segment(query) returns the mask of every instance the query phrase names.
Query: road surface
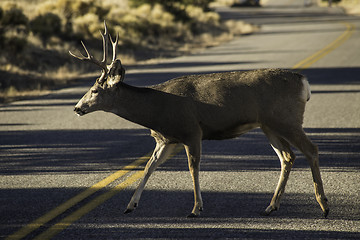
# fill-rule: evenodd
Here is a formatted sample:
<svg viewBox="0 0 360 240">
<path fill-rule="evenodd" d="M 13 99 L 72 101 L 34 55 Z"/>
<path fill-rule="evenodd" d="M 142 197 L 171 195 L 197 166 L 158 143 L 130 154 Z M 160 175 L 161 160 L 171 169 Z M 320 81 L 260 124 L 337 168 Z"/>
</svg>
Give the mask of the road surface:
<svg viewBox="0 0 360 240">
<path fill-rule="evenodd" d="M 146 187 L 138 208 L 130 214 L 124 216 L 123 211 L 131 197 L 144 165 L 144 157 L 154 148 L 154 142 L 146 129 L 108 113 L 97 112 L 79 118 L 73 112 L 74 105 L 87 90 L 94 80 L 89 80 L 81 86 L 63 89 L 41 98 L 14 102 L 0 107 L 0 237 L 13 239 L 98 239 L 177 238 L 235 238 L 286 239 L 290 238 L 313 239 L 360 239 L 360 31 L 360 18 L 345 15 L 336 8 L 303 7 L 303 1 L 289 1 L 269 1 L 264 8 L 222 8 L 218 10 L 223 17 L 229 19 L 243 19 L 261 26 L 261 31 L 254 35 L 236 38 L 230 42 L 192 55 L 167 60 L 159 64 L 149 64 L 130 69 L 126 77 L 127 83 L 138 86 L 155 84 L 177 76 L 187 74 L 276 67 L 283 68 L 303 68 L 302 73 L 307 75 L 311 84 L 313 94 L 306 108 L 304 126 L 310 137 L 320 147 L 320 162 L 325 191 L 329 199 L 330 211 L 328 219 L 324 219 L 314 197 L 310 170 L 303 156 L 296 150 L 298 157 L 290 177 L 280 210 L 265 218 L 259 214 L 269 204 L 278 179 L 280 163 L 260 129 L 253 131 L 239 138 L 225 141 L 204 141 L 200 179 L 205 209 L 199 219 L 189 219 L 185 217 L 191 211 L 193 204 L 192 184 L 184 152 L 180 151 L 157 170 L 152 176 Z"/>
</svg>

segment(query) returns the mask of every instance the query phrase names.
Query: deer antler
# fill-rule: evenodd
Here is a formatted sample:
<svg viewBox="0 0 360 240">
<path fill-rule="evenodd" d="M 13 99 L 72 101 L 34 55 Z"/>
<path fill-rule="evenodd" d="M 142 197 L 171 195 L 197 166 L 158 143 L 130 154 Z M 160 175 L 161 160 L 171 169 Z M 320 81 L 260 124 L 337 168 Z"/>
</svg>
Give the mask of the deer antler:
<svg viewBox="0 0 360 240">
<path fill-rule="evenodd" d="M 70 51 L 69 52 L 70 55 L 80 60 L 92 62 L 102 68 L 104 73 L 106 74 L 107 72 L 107 66 L 106 61 L 107 63 L 108 44 L 108 40 L 110 39 L 112 44 L 113 52 L 113 57 L 112 61 L 114 61 L 116 57 L 116 46 L 118 42 L 118 36 L 116 39 L 115 44 L 112 40 L 111 37 L 108 32 L 106 24 L 105 20 L 104 23 L 105 28 L 104 33 L 100 32 L 103 42 L 103 58 L 101 62 L 97 60 L 90 54 L 82 40 L 81 43 L 83 47 L 86 52 L 87 57 L 80 53 L 80 57 L 76 55 Z"/>
<path fill-rule="evenodd" d="M 70 55 L 80 60 L 84 61 L 88 61 L 93 63 L 97 65 L 103 69 L 101 76 L 99 77 L 97 81 L 101 83 L 105 80 L 107 75 L 110 68 L 112 68 L 112 65 L 117 59 L 116 47 L 118 43 L 119 35 L 117 34 L 115 41 L 115 43 L 112 39 L 111 36 L 108 32 L 107 25 L 106 27 L 106 23 L 104 20 L 104 27 L 105 29 L 103 34 L 100 30 L 100 32 L 103 42 L 103 58 L 101 62 L 97 60 L 90 54 L 82 40 L 81 43 L 86 53 L 86 56 L 80 53 L 80 55 L 76 55 L 70 51 L 69 52 Z M 108 49 L 109 41 L 111 42 L 112 48 L 112 62 L 108 68 L 107 63 Z M 125 70 L 121 65 L 121 80 L 123 80 L 125 74 Z M 120 60 L 118 60 L 120 63 L 121 64 Z"/>
</svg>

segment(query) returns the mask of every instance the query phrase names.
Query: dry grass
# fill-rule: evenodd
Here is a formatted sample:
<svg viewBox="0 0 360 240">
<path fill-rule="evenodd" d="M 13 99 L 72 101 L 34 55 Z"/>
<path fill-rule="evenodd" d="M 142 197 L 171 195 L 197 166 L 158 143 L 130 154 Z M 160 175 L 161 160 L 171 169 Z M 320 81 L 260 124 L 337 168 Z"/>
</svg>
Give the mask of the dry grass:
<svg viewBox="0 0 360 240">
<path fill-rule="evenodd" d="M 344 8 L 348 14 L 359 15 L 360 15 L 360 0 L 342 0 L 339 4 L 339 6 Z"/>
<path fill-rule="evenodd" d="M 1 0 L 0 7 L 4 10 L 10 9 L 16 6 L 22 9 L 30 21 L 40 14 L 50 12 L 55 14 L 61 18 L 62 26 L 65 26 L 67 19 L 72 19 L 73 34 L 65 37 L 57 36 L 52 36 L 46 40 L 46 46 L 43 45 L 43 39 L 31 32 L 26 35 L 26 46 L 20 54 L 16 54 L 10 58 L 0 54 L 0 102 L 21 97 L 46 93 L 50 90 L 62 86 L 87 73 L 91 73 L 97 69 L 75 60 L 68 55 L 68 51 L 82 48 L 79 39 L 85 39 L 86 44 L 94 56 L 101 58 L 102 52 L 99 30 L 103 29 L 101 14 L 107 20 L 111 32 L 120 34 L 120 57 L 125 65 L 134 64 L 151 59 L 172 57 L 190 53 L 231 40 L 235 36 L 252 33 L 257 28 L 240 21 L 233 21 L 221 22 L 219 15 L 213 12 L 204 12 L 199 8 L 192 6 L 186 7 L 186 12 L 192 19 L 192 26 L 186 23 L 174 21 L 174 16 L 164 10 L 161 5 L 143 5 L 134 9 L 128 7 L 127 0 L 100 0 L 96 1 L 84 0 Z M 83 2 L 89 8 L 87 13 L 79 14 L 84 9 Z M 197 29 L 195 34 L 190 29 Z"/>
<path fill-rule="evenodd" d="M 360 15 L 360 0 L 342 0 L 338 3 L 332 3 L 333 6 L 341 7 L 345 10 L 347 14 L 356 15 Z M 328 3 L 327 1 L 319 0 L 317 2 L 319 6 L 326 7 L 328 7 Z"/>
</svg>

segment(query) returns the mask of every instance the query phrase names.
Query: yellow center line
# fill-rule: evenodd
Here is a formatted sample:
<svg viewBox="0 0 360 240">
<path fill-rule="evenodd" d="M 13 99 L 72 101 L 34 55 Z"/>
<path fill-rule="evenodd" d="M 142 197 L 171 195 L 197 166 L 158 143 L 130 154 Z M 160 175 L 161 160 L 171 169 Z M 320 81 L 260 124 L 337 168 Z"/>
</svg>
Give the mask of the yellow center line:
<svg viewBox="0 0 360 240">
<path fill-rule="evenodd" d="M 319 60 L 324 57 L 342 44 L 351 37 L 355 29 L 354 25 L 350 23 L 345 22 L 343 23 L 346 27 L 346 30 L 337 38 L 332 42 L 325 47 L 308 57 L 298 63 L 291 68 L 294 69 L 301 69 L 299 70 L 305 69 L 309 67 L 313 64 Z"/>
<path fill-rule="evenodd" d="M 80 202 L 101 189 L 105 187 L 119 178 L 123 176 L 140 165 L 148 160 L 152 153 L 149 153 L 144 156 L 140 158 L 116 172 L 97 183 L 85 190 L 79 194 L 63 203 L 32 222 L 22 228 L 14 233 L 10 235 L 5 239 L 10 240 L 14 240 L 23 238 L 32 232 L 66 211 L 67 210 Z"/>
<path fill-rule="evenodd" d="M 33 239 L 36 240 L 45 240 L 50 239 L 72 224 L 74 222 L 80 219 L 80 218 L 94 209 L 126 188 L 131 185 L 138 180 L 143 176 L 143 171 L 137 171 L 125 180 L 115 187 L 104 193 L 100 195 L 63 219 Z M 169 159 L 181 151 L 183 145 L 179 144 L 178 145 L 170 156 Z"/>
<path fill-rule="evenodd" d="M 143 176 L 143 171 L 137 171 L 123 182 L 118 185 L 107 192 L 102 194 L 83 206 L 54 225 L 33 239 L 36 240 L 45 240 L 50 239 L 57 234 L 69 226 L 74 222 L 78 220 L 83 216 L 94 209 L 126 188 L 135 182 Z"/>
<path fill-rule="evenodd" d="M 148 160 L 153 152 L 150 152 L 142 157 L 141 157 L 125 167 L 109 176 L 72 198 L 30 223 L 14 233 L 8 236 L 5 240 L 18 240 L 24 238 L 29 234 L 66 211 L 88 197 L 136 168 Z M 90 211 L 128 186 L 132 184 L 143 175 L 143 171 L 137 171 L 123 182 L 118 185 L 107 192 L 97 197 L 62 220 L 38 236 L 37 239 L 49 239 L 58 233 Z M 174 152 L 170 157 L 172 157 L 178 153 L 182 149 L 182 145 L 178 145 Z"/>
</svg>

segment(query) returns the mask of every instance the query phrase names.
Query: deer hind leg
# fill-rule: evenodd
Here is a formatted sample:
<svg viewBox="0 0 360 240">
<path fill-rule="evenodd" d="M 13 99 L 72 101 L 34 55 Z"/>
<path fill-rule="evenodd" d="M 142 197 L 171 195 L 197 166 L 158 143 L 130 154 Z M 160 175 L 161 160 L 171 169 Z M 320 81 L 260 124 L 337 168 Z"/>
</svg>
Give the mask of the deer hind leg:
<svg viewBox="0 0 360 240">
<path fill-rule="evenodd" d="M 200 141 L 195 144 L 190 145 L 184 145 L 187 154 L 188 160 L 189 169 L 192 177 L 194 188 L 194 205 L 193 209 L 191 213 L 188 217 L 198 217 L 203 209 L 203 203 L 201 195 L 199 180 L 200 161 L 201 149 L 201 143 Z"/>
<path fill-rule="evenodd" d="M 141 181 L 130 201 L 124 213 L 128 213 L 133 211 L 138 205 L 141 195 L 148 180 L 151 175 L 159 165 L 166 161 L 171 154 L 174 150 L 177 145 L 178 144 L 166 144 L 161 142 L 157 142 L 156 146 L 153 153 L 144 170 L 144 176 Z"/>
<path fill-rule="evenodd" d="M 284 194 L 286 184 L 292 167 L 295 159 L 295 156 L 290 147 L 289 143 L 284 139 L 280 137 L 268 129 L 263 128 L 264 133 L 265 133 L 269 140 L 271 145 L 278 156 L 280 160 L 281 164 L 281 171 L 277 186 L 270 204 L 261 215 L 268 215 L 272 212 L 278 210 L 280 206 L 280 202 L 283 192 Z"/>
<path fill-rule="evenodd" d="M 302 128 L 291 128 L 291 130 L 283 134 L 283 137 L 288 141 L 295 147 L 299 149 L 305 156 L 310 166 L 313 178 L 315 194 L 317 200 L 326 218 L 329 212 L 328 201 L 325 195 L 319 167 L 319 163 L 318 148 L 315 144 L 313 144 L 307 136 Z"/>
<path fill-rule="evenodd" d="M 325 195 L 319 167 L 319 162 L 318 147 L 309 140 L 305 133 L 302 129 L 295 133 L 295 138 L 292 140 L 288 140 L 304 154 L 307 159 L 310 166 L 313 178 L 315 194 L 317 200 L 322 210 L 325 218 L 329 212 L 328 201 Z"/>
</svg>

